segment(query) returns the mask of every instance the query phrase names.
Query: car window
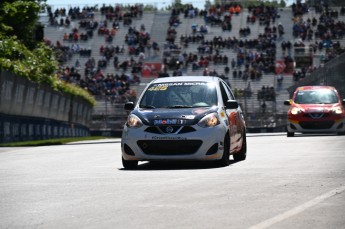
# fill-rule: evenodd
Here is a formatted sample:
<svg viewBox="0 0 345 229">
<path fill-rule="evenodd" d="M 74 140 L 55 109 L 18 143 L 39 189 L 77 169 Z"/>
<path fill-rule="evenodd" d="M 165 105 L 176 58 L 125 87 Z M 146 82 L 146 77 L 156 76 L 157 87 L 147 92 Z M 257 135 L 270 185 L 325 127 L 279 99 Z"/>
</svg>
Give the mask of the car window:
<svg viewBox="0 0 345 229">
<path fill-rule="evenodd" d="M 230 92 L 222 82 L 218 83 L 220 84 L 220 88 L 222 96 L 223 102 L 223 104 L 230 99 L 234 99 L 231 97 L 231 93 Z"/>
<path fill-rule="evenodd" d="M 214 84 L 207 83 L 203 82 L 180 82 L 176 83 L 161 83 L 153 84 L 148 87 L 139 103 L 139 107 L 144 108 L 173 108 L 196 107 L 205 107 L 217 105 L 217 101 L 216 88 Z"/>
<path fill-rule="evenodd" d="M 295 98 L 294 102 L 300 104 L 331 104 L 336 103 L 338 102 L 338 98 L 336 92 L 333 90 L 329 90 L 325 89 L 323 90 L 302 90 L 297 92 Z"/>
<path fill-rule="evenodd" d="M 228 92 L 229 99 L 234 100 L 235 100 L 235 98 L 228 84 L 227 84 L 223 82 L 222 83 L 222 84 L 227 92 Z"/>
</svg>

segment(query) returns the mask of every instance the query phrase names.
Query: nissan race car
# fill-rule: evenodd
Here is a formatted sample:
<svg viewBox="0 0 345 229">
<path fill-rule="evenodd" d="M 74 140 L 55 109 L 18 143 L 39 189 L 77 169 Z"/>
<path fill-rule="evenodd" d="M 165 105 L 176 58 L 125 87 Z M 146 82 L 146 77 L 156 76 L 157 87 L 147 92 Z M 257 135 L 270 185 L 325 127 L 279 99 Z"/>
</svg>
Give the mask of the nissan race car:
<svg viewBox="0 0 345 229">
<path fill-rule="evenodd" d="M 340 96 L 335 88 L 330 86 L 306 86 L 302 87 L 298 87 L 295 91 L 292 99 L 283 102 L 290 107 L 288 111 L 287 134 L 288 138 L 294 136 L 295 132 L 308 133 L 324 133 L 328 132 L 332 133 L 345 134 L 345 112 L 344 108 L 345 100 L 341 100 Z"/>
<path fill-rule="evenodd" d="M 168 160 L 172 161 L 187 160 L 210 160 L 217 161 L 220 166 L 226 166 L 230 164 L 230 154 L 237 161 L 246 159 L 247 146 L 246 137 L 246 128 L 243 113 L 230 88 L 223 80 L 217 77 L 191 76 L 156 78 L 145 88 L 136 105 L 132 102 L 126 103 L 124 108 L 130 112 L 123 130 L 121 143 L 122 153 L 122 162 L 125 169 L 133 169 L 137 167 L 139 161 L 161 161 Z"/>
</svg>

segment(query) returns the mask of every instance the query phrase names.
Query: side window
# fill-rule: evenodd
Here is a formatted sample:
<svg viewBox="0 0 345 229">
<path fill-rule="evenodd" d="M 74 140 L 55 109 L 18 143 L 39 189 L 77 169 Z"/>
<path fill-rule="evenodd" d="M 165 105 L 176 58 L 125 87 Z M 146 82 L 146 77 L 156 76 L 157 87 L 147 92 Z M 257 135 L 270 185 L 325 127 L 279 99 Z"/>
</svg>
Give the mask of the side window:
<svg viewBox="0 0 345 229">
<path fill-rule="evenodd" d="M 221 83 L 223 84 L 225 89 L 228 93 L 230 101 L 231 100 L 235 100 L 235 98 L 230 88 L 227 84 Z"/>
<path fill-rule="evenodd" d="M 220 88 L 222 96 L 223 104 L 230 99 L 230 97 L 229 90 L 228 92 L 221 81 L 220 84 Z"/>
</svg>

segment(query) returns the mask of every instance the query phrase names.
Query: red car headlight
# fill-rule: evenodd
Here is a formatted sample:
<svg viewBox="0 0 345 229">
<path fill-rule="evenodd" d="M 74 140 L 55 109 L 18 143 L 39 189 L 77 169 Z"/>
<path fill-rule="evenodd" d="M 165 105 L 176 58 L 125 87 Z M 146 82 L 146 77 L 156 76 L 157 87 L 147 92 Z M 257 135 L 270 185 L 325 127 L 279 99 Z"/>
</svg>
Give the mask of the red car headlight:
<svg viewBox="0 0 345 229">
<path fill-rule="evenodd" d="M 332 112 L 336 114 L 342 114 L 343 112 L 341 107 L 334 107 L 333 109 L 332 107 Z"/>
<path fill-rule="evenodd" d="M 297 115 L 303 112 L 303 110 L 299 108 L 295 107 L 291 108 L 291 111 L 290 111 L 292 115 Z"/>
</svg>

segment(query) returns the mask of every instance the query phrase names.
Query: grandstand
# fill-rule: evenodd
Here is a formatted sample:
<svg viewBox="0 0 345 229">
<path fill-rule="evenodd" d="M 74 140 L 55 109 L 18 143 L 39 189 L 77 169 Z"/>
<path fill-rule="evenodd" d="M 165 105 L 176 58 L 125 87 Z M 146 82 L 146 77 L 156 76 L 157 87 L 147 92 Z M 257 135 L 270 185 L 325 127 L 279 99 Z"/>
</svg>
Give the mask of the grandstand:
<svg viewBox="0 0 345 229">
<path fill-rule="evenodd" d="M 207 9 L 199 9 L 189 5 L 170 11 L 144 11 L 142 5 L 137 4 L 132 6 L 103 6 L 99 9 L 91 7 L 86 8 L 54 9 L 53 5 L 50 12 L 40 20 L 45 23 L 45 37 L 48 44 L 60 51 L 61 78 L 84 87 L 96 96 L 97 102 L 93 112 L 92 131 L 120 131 L 127 115 L 123 108 L 124 102 L 136 99 L 148 82 L 157 77 L 162 77 L 166 72 L 169 76 L 190 75 L 212 75 L 224 78 L 230 84 L 247 116 L 248 125 L 254 129 L 276 128 L 274 130 L 283 130 L 287 108 L 283 106 L 283 101 L 290 98 L 288 88 L 333 57 L 339 55 L 345 44 L 343 37 L 345 30 L 345 15 L 340 8 L 327 8 L 327 15 L 322 17 L 337 23 L 339 33 L 329 38 L 332 44 L 324 48 L 324 34 L 317 32 L 322 13 L 325 9 L 300 5 L 288 8 L 241 8 L 239 12 L 230 12 L 231 5 L 211 6 Z M 291 43 L 291 48 L 284 51 L 281 44 Z M 148 68 L 156 65 L 156 71 L 143 72 Z M 298 65 L 293 66 L 293 59 L 299 59 Z M 310 25 L 313 18 L 318 19 L 315 25 Z M 336 53 L 333 47 L 335 43 L 339 46 Z M 278 69 L 276 63 L 280 63 L 283 67 Z M 297 72 L 305 74 L 296 78 Z M 281 27 L 285 33 L 278 33 Z M 262 103 L 266 105 L 264 112 Z M 313 47 L 322 42 L 321 46 Z M 225 70 L 229 66 L 229 73 Z M 277 74 L 276 70 L 283 71 Z"/>
</svg>

